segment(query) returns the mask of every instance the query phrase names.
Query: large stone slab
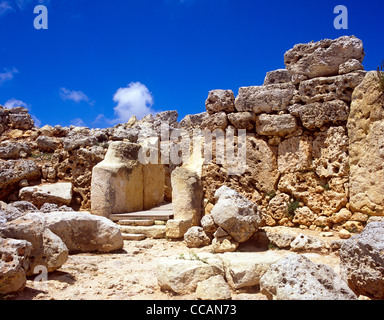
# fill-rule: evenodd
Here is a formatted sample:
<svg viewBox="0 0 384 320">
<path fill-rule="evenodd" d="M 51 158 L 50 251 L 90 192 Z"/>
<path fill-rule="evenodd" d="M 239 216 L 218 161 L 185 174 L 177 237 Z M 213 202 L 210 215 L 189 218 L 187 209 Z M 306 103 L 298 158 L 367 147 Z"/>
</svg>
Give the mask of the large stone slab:
<svg viewBox="0 0 384 320">
<path fill-rule="evenodd" d="M 287 107 L 293 96 L 295 88 L 292 84 L 288 83 L 281 84 L 273 84 L 264 86 L 260 86 L 244 87 L 239 88 L 239 93 L 235 101 L 235 105 L 238 112 L 252 111 L 256 114 L 263 113 L 269 113 L 286 110 Z"/>
<path fill-rule="evenodd" d="M 57 212 L 45 214 L 45 219 L 46 227 L 50 229 L 55 234 L 60 237 L 67 247 L 70 253 L 89 252 L 110 252 L 121 249 L 123 246 L 123 240 L 119 226 L 114 223 L 107 218 L 93 215 L 89 213 L 81 212 Z"/>
<path fill-rule="evenodd" d="M 384 215 L 384 139 L 384 97 L 379 85 L 376 72 L 369 72 L 361 83 L 354 91 L 352 104 L 347 126 L 349 134 L 349 155 L 350 177 L 350 203 L 352 211 L 356 211 L 372 215 Z"/>
<path fill-rule="evenodd" d="M 365 55 L 362 41 L 353 36 L 343 36 L 334 40 L 327 39 L 317 42 L 313 42 L 305 44 L 297 44 L 285 54 L 284 59 L 286 67 L 292 76 L 292 82 L 297 83 L 306 79 L 310 79 L 318 77 L 332 76 L 339 74 L 339 66 L 351 59 L 355 59 L 362 63 Z"/>
<path fill-rule="evenodd" d="M 70 205 L 72 198 L 72 183 L 58 183 L 54 184 L 46 184 L 38 186 L 28 187 L 22 188 L 19 193 L 20 199 L 24 201 L 28 201 L 32 203 L 36 206 L 40 207 L 46 203 L 53 203 L 59 205 Z"/>
</svg>

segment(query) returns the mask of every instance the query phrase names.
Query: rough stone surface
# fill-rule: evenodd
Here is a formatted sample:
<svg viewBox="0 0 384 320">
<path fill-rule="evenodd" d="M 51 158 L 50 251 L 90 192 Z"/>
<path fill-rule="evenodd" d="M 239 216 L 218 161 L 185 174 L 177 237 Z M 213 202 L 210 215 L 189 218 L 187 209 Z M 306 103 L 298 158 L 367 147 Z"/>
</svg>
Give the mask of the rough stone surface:
<svg viewBox="0 0 384 320">
<path fill-rule="evenodd" d="M 200 247 L 209 245 L 211 242 L 211 240 L 204 231 L 203 227 L 199 227 L 195 226 L 196 227 L 191 227 L 184 235 L 184 240 L 188 248 L 198 248 Z"/>
<path fill-rule="evenodd" d="M 228 125 L 228 120 L 227 115 L 224 111 L 213 114 L 208 114 L 203 120 L 201 125 L 203 129 L 208 129 L 211 131 L 217 130 L 215 129 L 225 130 Z"/>
<path fill-rule="evenodd" d="M 283 173 L 303 171 L 312 169 L 312 138 L 307 136 L 302 136 L 298 137 L 293 137 L 285 140 L 279 144 L 278 151 L 278 166 L 279 172 Z"/>
<path fill-rule="evenodd" d="M 20 181 L 25 180 L 29 181 L 33 181 L 37 179 L 41 176 L 41 172 L 36 164 L 33 160 L 10 160 L 6 161 L 0 160 L 0 199 L 5 199 L 13 190 L 17 189 Z"/>
<path fill-rule="evenodd" d="M 218 275 L 209 278 L 209 279 L 199 282 L 197 285 L 196 293 L 197 299 L 204 300 L 231 300 L 231 292 L 227 283 L 222 275 Z"/>
<path fill-rule="evenodd" d="M 352 73 L 331 77 L 321 77 L 301 82 L 299 88 L 299 93 L 301 101 L 307 104 L 318 102 L 324 102 L 336 100 L 341 100 L 345 102 L 350 103 L 352 99 L 352 92 L 361 82 L 364 78 L 366 73 L 364 70 Z"/>
<path fill-rule="evenodd" d="M 342 177 L 337 177 L 327 180 L 319 178 L 314 171 L 308 171 L 306 172 L 297 172 L 284 174 L 280 179 L 278 189 L 282 192 L 290 194 L 296 199 L 301 201 L 315 213 L 320 215 L 331 216 L 332 214 L 337 212 L 347 205 L 348 201 L 346 185 L 348 178 Z"/>
<path fill-rule="evenodd" d="M 316 128 L 320 128 L 328 123 L 335 124 L 341 123 L 347 121 L 349 112 L 349 107 L 344 101 L 340 100 L 334 100 L 322 103 L 316 102 L 304 105 L 296 104 L 288 108 L 292 115 L 299 116 L 302 123 L 304 127 L 311 130 L 315 130 Z"/>
<path fill-rule="evenodd" d="M 9 238 L 28 241 L 31 245 L 31 250 L 29 260 L 29 267 L 26 271 L 28 276 L 35 274 L 35 267 L 42 265 L 46 267 L 49 272 L 59 269 L 68 259 L 68 249 L 60 238 L 47 229 L 45 218 L 41 213 L 29 213 L 17 219 L 0 226 L 0 236 L 4 238 Z"/>
<path fill-rule="evenodd" d="M 243 288 L 247 288 L 255 286 L 260 283 L 260 279 L 269 268 L 272 265 L 287 255 L 287 252 L 270 251 L 265 252 L 255 253 L 235 252 L 237 253 L 224 253 L 222 256 L 226 272 L 226 276 L 228 283 L 234 291 Z"/>
<path fill-rule="evenodd" d="M 143 210 L 144 198 L 144 185 L 143 166 L 138 160 L 138 154 L 140 149 L 140 145 L 126 142 L 114 142 L 110 145 L 104 160 L 93 168 L 91 188 L 91 193 L 92 213 L 95 214 L 108 217 L 111 213 L 125 213 L 139 211 Z"/>
<path fill-rule="evenodd" d="M 260 280 L 260 288 L 262 293 L 266 294 L 269 299 L 280 300 L 357 300 L 356 296 L 342 279 L 328 266 L 321 264 L 316 264 L 312 262 L 307 258 L 301 255 L 291 255 L 273 264 L 268 271 L 264 274 Z"/>
<path fill-rule="evenodd" d="M 206 101 L 205 106 L 206 104 L 206 109 L 210 114 L 217 113 L 222 111 L 227 112 L 231 112 L 235 111 L 235 104 L 234 106 L 235 100 L 234 93 L 230 90 L 214 90 L 209 92 L 209 95 L 207 100 Z"/>
<path fill-rule="evenodd" d="M 55 184 L 49 184 L 31 187 L 26 187 L 21 189 L 19 193 L 19 197 L 24 201 L 28 201 L 39 207 L 46 203 L 52 203 L 60 205 L 69 205 L 72 200 L 72 192 L 73 188 L 72 183 L 59 183 Z"/>
<path fill-rule="evenodd" d="M 157 273 L 158 283 L 162 290 L 170 290 L 178 294 L 186 294 L 195 292 L 198 283 L 217 275 L 224 275 L 224 269 L 222 261 L 212 254 L 205 254 L 201 253 L 197 255 L 183 255 L 158 259 L 157 265 Z"/>
<path fill-rule="evenodd" d="M 296 131 L 298 128 L 296 118 L 293 116 L 288 114 L 278 115 L 273 115 L 263 114 L 256 117 L 256 130 L 259 135 L 264 135 L 271 136 L 276 135 L 281 136 L 285 136 Z"/>
<path fill-rule="evenodd" d="M 313 142 L 313 165 L 318 176 L 326 178 L 348 176 L 349 172 L 349 168 L 348 145 L 349 141 L 344 127 L 331 127 L 326 131 L 319 134 Z"/>
<path fill-rule="evenodd" d="M 339 68 L 339 74 L 345 74 L 356 71 L 360 70 L 364 70 L 364 68 L 360 61 L 359 61 L 355 59 L 351 59 L 346 62 L 340 65 Z"/>
<path fill-rule="evenodd" d="M 349 143 L 350 188 L 350 203 L 352 211 L 358 211 L 370 215 L 384 215 L 384 183 L 382 177 L 384 173 L 384 164 L 383 160 L 384 154 L 384 111 L 383 106 L 384 100 L 384 96 L 379 87 L 376 72 L 369 72 L 366 76 L 361 84 L 355 89 L 351 106 L 351 110 L 348 121 Z"/>
<path fill-rule="evenodd" d="M 363 295 L 378 299 L 384 299 L 384 222 L 372 222 L 368 224 L 360 235 L 356 235 L 345 241 L 340 250 L 340 256 L 342 272 L 346 278 L 349 286 L 356 294 Z"/>
<path fill-rule="evenodd" d="M 236 192 L 225 186 L 224 186 L 217 190 L 215 196 L 218 200 L 216 205 L 212 210 L 211 214 L 214 221 L 218 226 L 225 230 L 228 234 L 232 236 L 235 241 L 239 242 L 243 242 L 249 239 L 252 234 L 257 231 L 262 222 L 262 218 L 258 210 L 257 205 L 247 199 Z"/>
<path fill-rule="evenodd" d="M 172 197 L 174 217 L 177 220 L 187 220 L 191 221 L 191 225 L 198 225 L 201 217 L 202 207 L 202 186 L 200 176 L 195 172 L 183 167 L 178 167 L 173 171 L 171 176 L 172 188 Z"/>
<path fill-rule="evenodd" d="M 297 83 L 303 80 L 312 78 L 337 75 L 339 72 L 339 66 L 351 59 L 355 59 L 362 63 L 365 54 L 362 41 L 353 36 L 344 36 L 334 40 L 326 39 L 321 41 L 304 44 L 297 44 L 292 49 L 285 53 L 284 59 L 287 70 L 292 74 L 293 83 Z"/>
<path fill-rule="evenodd" d="M 228 114 L 228 119 L 229 121 L 235 128 L 240 129 L 244 129 L 248 131 L 250 131 L 254 129 L 255 125 L 255 117 L 253 113 L 249 112 L 238 112 L 236 113 L 232 113 Z"/>
<path fill-rule="evenodd" d="M 0 295 L 17 292 L 21 290 L 25 287 L 27 279 L 26 278 L 26 272 L 29 267 L 29 257 L 31 250 L 31 245 L 27 240 L 3 239 L 0 236 Z"/>
<path fill-rule="evenodd" d="M 235 105 L 238 112 L 249 111 L 253 111 L 255 114 L 264 113 L 262 112 L 269 113 L 286 110 L 287 107 L 294 94 L 294 85 L 287 83 L 281 84 L 274 84 L 265 86 L 243 87 L 239 88 L 239 94 L 235 101 Z"/>
<path fill-rule="evenodd" d="M 285 69 L 280 69 L 268 72 L 267 73 L 264 81 L 264 85 L 286 83 L 291 81 L 291 74 Z"/>
</svg>

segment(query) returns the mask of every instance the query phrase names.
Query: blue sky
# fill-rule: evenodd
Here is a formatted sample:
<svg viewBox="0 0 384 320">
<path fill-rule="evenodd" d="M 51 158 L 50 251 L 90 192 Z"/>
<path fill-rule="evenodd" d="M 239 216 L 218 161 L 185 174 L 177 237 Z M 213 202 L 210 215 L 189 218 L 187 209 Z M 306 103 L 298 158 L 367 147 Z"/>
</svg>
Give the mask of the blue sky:
<svg viewBox="0 0 384 320">
<path fill-rule="evenodd" d="M 380 33 L 384 2 L 375 0 L 355 1 L 294 1 L 278 0 L 262 1 L 240 0 L 71 0 L 0 0 L 0 104 L 11 107 L 19 104 L 27 106 L 40 125 L 85 125 L 91 127 L 108 127 L 126 120 L 133 112 L 140 118 L 147 113 L 168 110 L 179 110 L 179 121 L 186 115 L 205 111 L 204 103 L 210 89 L 232 89 L 236 95 L 240 86 L 262 85 L 266 72 L 284 67 L 284 53 L 296 44 L 353 34 L 363 40 L 366 53 L 364 64 L 366 70 L 374 70 L 384 58 L 384 44 Z M 44 4 L 48 10 L 48 30 L 36 30 L 32 24 L 37 15 L 32 12 L 37 4 Z M 334 7 L 341 4 L 348 8 L 348 30 L 336 30 L 332 24 L 336 16 L 333 12 Z"/>
</svg>

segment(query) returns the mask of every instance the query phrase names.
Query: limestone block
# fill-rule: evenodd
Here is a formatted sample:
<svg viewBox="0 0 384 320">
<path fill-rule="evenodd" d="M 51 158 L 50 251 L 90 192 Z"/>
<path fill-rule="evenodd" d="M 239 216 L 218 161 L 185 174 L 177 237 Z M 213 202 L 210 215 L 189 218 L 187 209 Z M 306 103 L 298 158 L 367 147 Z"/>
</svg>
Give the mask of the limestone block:
<svg viewBox="0 0 384 320">
<path fill-rule="evenodd" d="M 57 183 L 55 184 L 46 184 L 38 186 L 29 187 L 25 187 L 20 190 L 19 195 L 20 199 L 24 201 L 28 201 L 39 207 L 46 203 L 54 203 L 60 205 L 69 205 L 72 200 L 72 190 L 73 188 L 72 183 Z"/>
<path fill-rule="evenodd" d="M 202 212 L 202 201 L 203 203 L 202 194 L 203 196 L 201 180 L 197 173 L 183 167 L 178 167 L 173 171 L 171 176 L 172 188 L 172 197 L 174 217 L 177 220 L 188 220 L 192 222 L 192 225 L 199 225 Z"/>
<path fill-rule="evenodd" d="M 285 53 L 284 59 L 287 70 L 292 74 L 292 79 L 294 83 L 298 83 L 303 80 L 321 77 L 337 75 L 339 71 L 339 66 L 351 59 L 355 59 L 362 63 L 365 55 L 362 41 L 354 36 L 343 36 L 334 40 L 327 39 L 317 42 L 313 42 L 305 44 L 297 44 L 292 49 Z"/>
<path fill-rule="evenodd" d="M 280 136 L 285 136 L 296 131 L 298 127 L 296 119 L 294 116 L 287 114 L 279 115 L 275 115 L 261 114 L 256 119 L 256 130 L 259 135 L 264 135 L 271 136 L 275 135 Z"/>
<path fill-rule="evenodd" d="M 380 88 L 376 72 L 369 72 L 361 83 L 354 91 L 352 104 L 347 126 L 349 135 L 350 194 L 350 202 L 351 210 L 371 215 L 384 215 L 384 139 L 384 121 L 383 94 Z"/>
<path fill-rule="evenodd" d="M 238 112 L 252 111 L 256 114 L 263 113 L 269 113 L 277 111 L 282 111 L 286 109 L 293 96 L 295 88 L 292 84 L 286 83 L 281 84 L 274 84 L 263 86 L 243 87 L 239 88 L 239 94 L 235 101 L 235 105 Z"/>
</svg>

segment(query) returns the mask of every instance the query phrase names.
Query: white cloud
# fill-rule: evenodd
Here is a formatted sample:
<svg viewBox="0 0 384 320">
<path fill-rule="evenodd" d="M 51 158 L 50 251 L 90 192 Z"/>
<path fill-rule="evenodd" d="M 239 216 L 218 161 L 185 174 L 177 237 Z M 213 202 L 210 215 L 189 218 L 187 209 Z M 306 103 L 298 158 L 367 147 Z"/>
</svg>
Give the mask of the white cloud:
<svg viewBox="0 0 384 320">
<path fill-rule="evenodd" d="M 18 70 L 15 68 L 11 68 L 13 69 L 4 69 L 4 72 L 2 73 L 0 73 L 0 85 L 1 85 L 6 81 L 11 80 L 15 77 L 13 76 L 18 73 Z"/>
<path fill-rule="evenodd" d="M 18 107 L 23 107 L 27 109 L 30 109 L 30 105 L 20 100 L 16 99 L 12 98 L 14 99 L 11 99 L 6 102 L 5 101 L 4 107 L 10 109 Z"/>
<path fill-rule="evenodd" d="M 0 4 L 0 16 L 1 16 L 9 12 L 9 11 L 13 11 L 13 9 L 9 3 L 8 1 L 1 1 Z"/>
<path fill-rule="evenodd" d="M 73 101 L 77 103 L 84 101 L 92 105 L 93 103 L 85 93 L 81 91 L 72 91 L 65 88 L 61 88 L 60 91 L 60 95 L 63 100 L 69 100 Z"/>
<path fill-rule="evenodd" d="M 80 118 L 76 118 L 70 121 L 71 125 L 73 125 L 77 127 L 84 127 L 86 126 L 84 121 Z"/>
<path fill-rule="evenodd" d="M 154 99 L 152 95 L 148 89 L 145 85 L 139 82 L 132 82 L 126 87 L 118 89 L 114 96 L 113 100 L 118 104 L 114 109 L 115 113 L 117 116 L 116 122 L 126 122 L 134 115 L 139 119 L 146 115 L 150 114 L 150 113 L 154 114 L 155 112 L 152 108 L 154 103 Z"/>
</svg>

